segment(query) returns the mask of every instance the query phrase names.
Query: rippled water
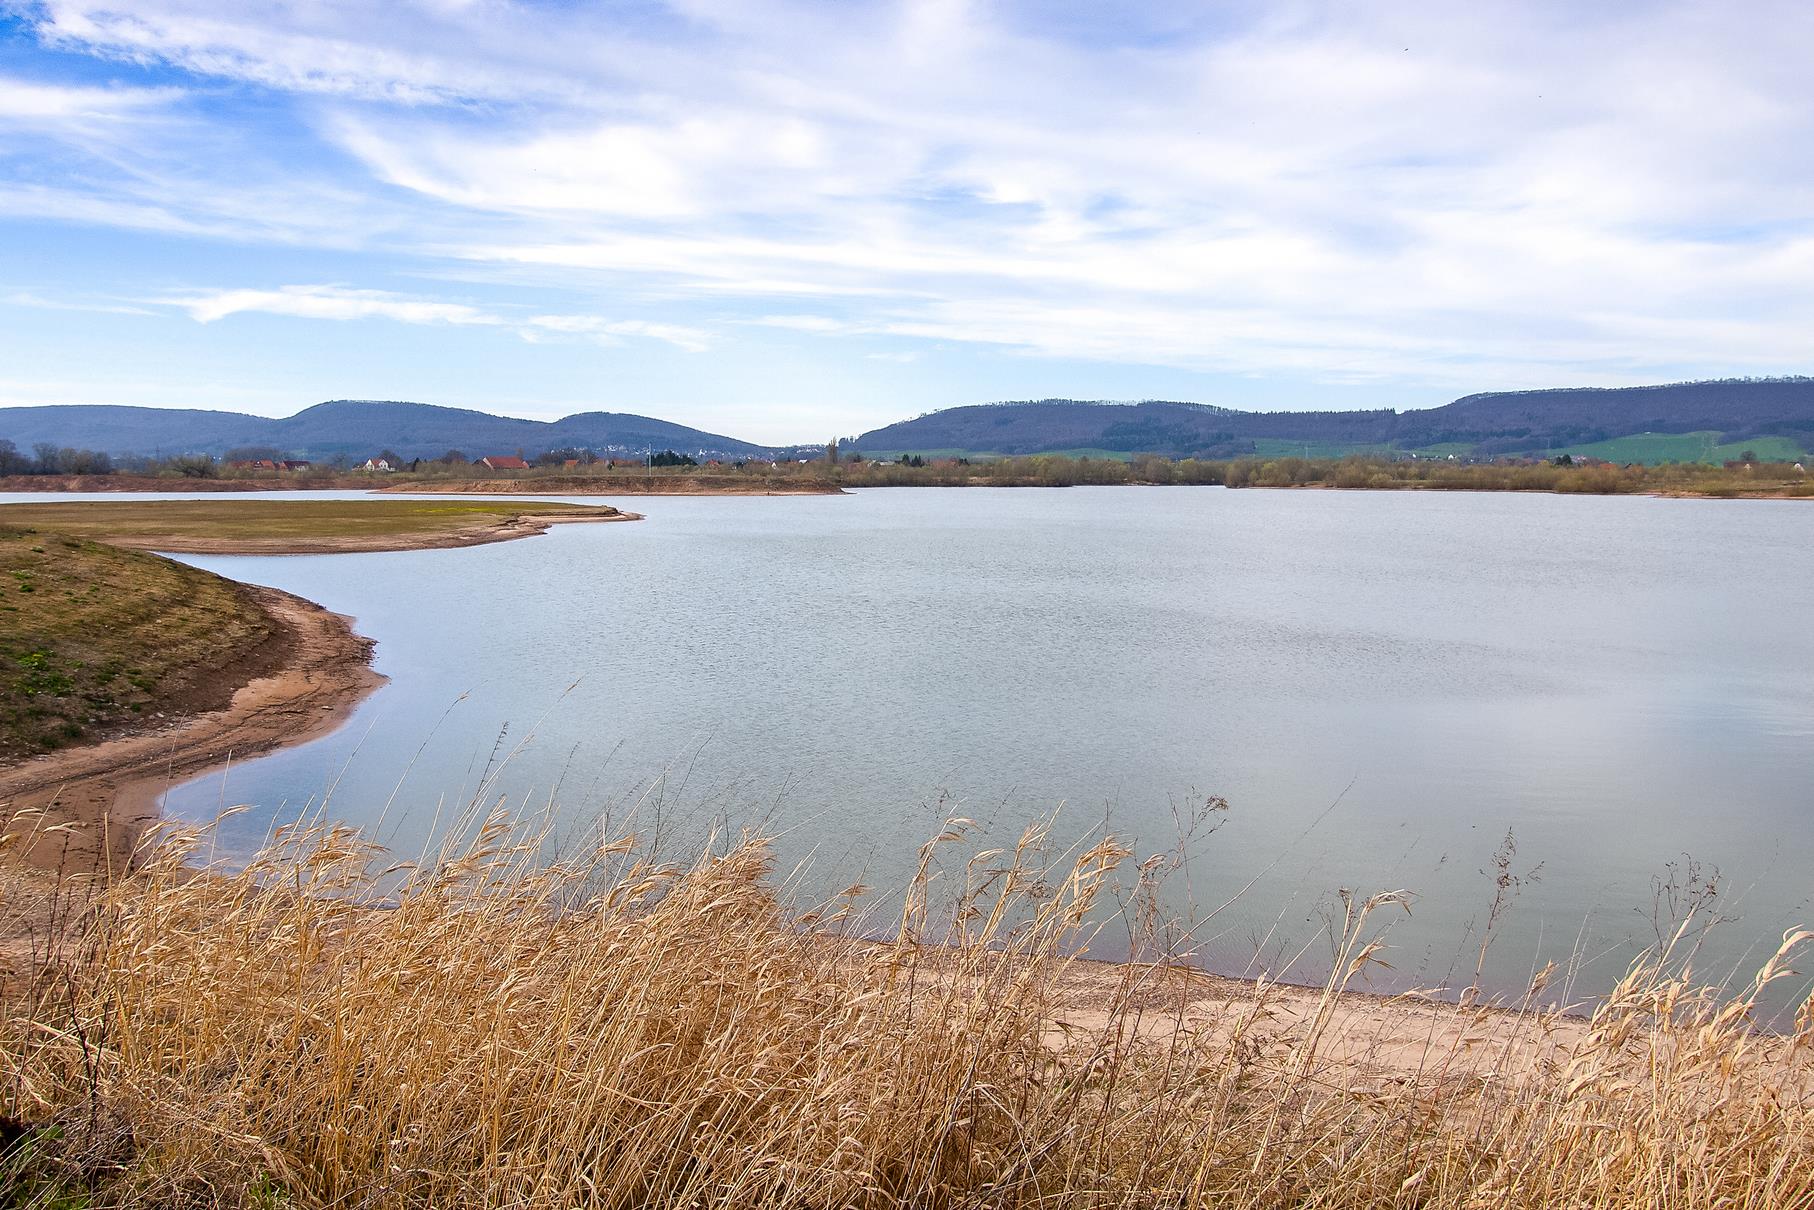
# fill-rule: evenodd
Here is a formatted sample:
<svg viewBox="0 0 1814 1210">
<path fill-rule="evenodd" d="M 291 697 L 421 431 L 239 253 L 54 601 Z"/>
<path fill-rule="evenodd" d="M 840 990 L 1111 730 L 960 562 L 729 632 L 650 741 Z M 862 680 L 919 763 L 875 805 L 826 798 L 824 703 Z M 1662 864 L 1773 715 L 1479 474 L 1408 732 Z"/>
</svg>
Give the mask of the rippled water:
<svg viewBox="0 0 1814 1210">
<path fill-rule="evenodd" d="M 1579 987 L 1603 986 L 1635 941 L 1652 941 L 1653 878 L 1689 858 L 1721 869 L 1726 925 L 1701 965 L 1710 976 L 1759 960 L 1790 923 L 1814 919 L 1814 504 L 1519 495 L 1081 488 L 1061 490 L 876 490 L 840 497 L 634 500 L 643 524 L 558 528 L 546 538 L 463 550 L 304 557 L 190 558 L 225 575 L 289 589 L 356 618 L 390 680 L 335 736 L 181 786 L 167 800 L 174 814 L 203 819 L 223 804 L 254 803 L 236 833 L 248 837 L 327 794 L 331 815 L 375 824 L 408 850 L 489 774 L 512 801 L 553 799 L 570 820 L 624 813 L 657 782 L 665 820 L 757 822 L 785 830 L 784 856 L 810 854 L 827 882 L 896 883 L 944 815 L 971 815 L 1008 841 L 1030 817 L 1064 803 L 1061 832 L 1108 824 L 1146 851 L 1176 842 L 1177 815 L 1213 793 L 1232 803 L 1223 827 L 1196 848 L 1189 879 L 1200 905 L 1254 884 L 1203 932 L 1205 962 L 1232 971 L 1263 965 L 1313 976 L 1329 949 L 1318 937 L 1337 890 L 1409 889 L 1420 896 L 1375 987 L 1466 984 L 1492 889 L 1490 861 L 1508 829 L 1516 838 L 1515 873 L 1542 867 L 1509 907 L 1490 957 L 1495 987 L 1520 987 L 1539 956 L 1596 955 Z"/>
</svg>

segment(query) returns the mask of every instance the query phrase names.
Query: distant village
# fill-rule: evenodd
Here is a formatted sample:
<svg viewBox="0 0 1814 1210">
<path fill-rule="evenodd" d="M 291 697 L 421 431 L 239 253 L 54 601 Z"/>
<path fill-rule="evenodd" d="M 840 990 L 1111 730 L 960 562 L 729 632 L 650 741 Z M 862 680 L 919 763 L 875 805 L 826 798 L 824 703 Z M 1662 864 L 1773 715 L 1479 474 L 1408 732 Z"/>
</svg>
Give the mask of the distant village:
<svg viewBox="0 0 1814 1210">
<path fill-rule="evenodd" d="M 769 459 L 704 460 L 670 450 L 635 456 L 602 456 L 587 450 L 551 451 L 532 460 L 520 453 L 509 455 L 492 454 L 470 459 L 455 450 L 436 458 L 404 458 L 389 450 L 357 462 L 336 459 L 333 469 L 379 474 L 464 467 L 491 472 L 528 472 L 533 470 L 598 468 L 606 470 L 635 467 L 777 467 L 784 463 Z M 260 457 L 227 458 L 221 465 L 229 471 L 278 474 L 307 472 L 318 468 L 313 460 Z M 925 467 L 926 461 L 916 457 L 901 456 L 902 464 Z M 864 461 L 860 454 L 843 458 L 846 465 L 861 465 Z M 802 458 L 788 461 L 808 464 L 816 459 Z M 960 460 L 950 458 L 952 466 Z"/>
<path fill-rule="evenodd" d="M 521 455 L 487 455 L 468 460 L 464 455 L 451 451 L 447 455 L 429 459 L 405 459 L 393 453 L 385 452 L 345 466 L 349 470 L 372 473 L 412 472 L 428 467 L 440 469 L 467 465 L 478 470 L 524 472 L 540 468 L 575 469 L 586 466 L 600 465 L 605 467 L 657 465 L 700 465 L 693 457 L 667 451 L 633 460 L 602 458 L 587 452 L 547 455 L 532 461 Z M 227 460 L 224 465 L 230 470 L 256 473 L 265 472 L 276 474 L 306 472 L 315 468 L 315 462 L 305 459 L 240 458 Z M 706 465 L 722 465 L 716 459 Z"/>
</svg>

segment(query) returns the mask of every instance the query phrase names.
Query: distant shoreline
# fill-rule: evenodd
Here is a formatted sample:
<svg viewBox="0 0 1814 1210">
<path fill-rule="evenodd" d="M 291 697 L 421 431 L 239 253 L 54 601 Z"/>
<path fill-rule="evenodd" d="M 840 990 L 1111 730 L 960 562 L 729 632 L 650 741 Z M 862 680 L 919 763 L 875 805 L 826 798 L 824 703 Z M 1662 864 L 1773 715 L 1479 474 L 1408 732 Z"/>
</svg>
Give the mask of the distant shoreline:
<svg viewBox="0 0 1814 1210">
<path fill-rule="evenodd" d="M 516 479 L 434 480 L 389 484 L 373 489 L 382 494 L 420 494 L 562 496 L 577 495 L 793 496 L 847 494 L 842 486 L 828 482 L 807 482 L 771 481 L 733 476 L 673 475 L 605 477 L 584 475 L 535 477 Z"/>
<path fill-rule="evenodd" d="M 525 497 L 588 496 L 762 497 L 840 495 L 867 488 L 1067 487 L 1072 486 L 1141 487 L 1230 487 L 1215 481 L 1166 482 L 1127 478 L 1104 481 L 1050 482 L 1029 478 L 970 476 L 890 481 L 886 478 L 801 480 L 758 476 L 665 474 L 650 476 L 560 475 L 489 479 L 402 479 L 357 473 L 325 478 L 313 475 L 282 479 L 200 479 L 123 475 L 85 476 L 13 476 L 0 478 L 0 492 L 31 494 L 93 493 L 100 494 L 171 493 L 246 494 L 355 491 L 378 495 L 517 496 Z M 1301 482 L 1246 482 L 1235 486 L 1246 489 L 1297 489 L 1368 492 L 1466 492 L 1739 500 L 1814 499 L 1814 481 L 1749 485 L 1728 475 L 1713 475 L 1705 487 L 1625 485 L 1606 489 L 1562 479 L 1556 483 L 1493 483 L 1480 476 L 1458 481 L 1399 479 L 1381 483 Z M 488 541 L 522 535 L 503 534 Z"/>
</svg>

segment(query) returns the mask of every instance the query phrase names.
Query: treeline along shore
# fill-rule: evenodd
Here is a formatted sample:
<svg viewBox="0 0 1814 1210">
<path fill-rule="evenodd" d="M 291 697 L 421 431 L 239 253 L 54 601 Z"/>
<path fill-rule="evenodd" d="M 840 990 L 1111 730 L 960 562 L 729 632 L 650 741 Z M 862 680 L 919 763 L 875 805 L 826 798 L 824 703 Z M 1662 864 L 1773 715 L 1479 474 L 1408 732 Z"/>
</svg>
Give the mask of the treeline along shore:
<svg viewBox="0 0 1814 1210">
<path fill-rule="evenodd" d="M 1515 491 L 1609 495 L 1638 494 L 1724 498 L 1814 498 L 1814 482 L 1804 462 L 1731 461 L 1724 464 L 1621 465 L 1589 459 L 1505 460 L 1479 464 L 1447 459 L 1354 455 L 1338 458 L 1288 457 L 1220 460 L 1172 459 L 1152 454 L 1121 458 L 1047 454 L 990 458 L 902 455 L 887 460 L 843 454 L 796 461 L 652 466 L 604 462 L 581 466 L 526 466 L 496 473 L 472 466 L 425 463 L 397 471 L 255 471 L 200 459 L 157 471 L 18 475 L 0 478 L 0 492 L 234 492 L 348 490 L 481 495 L 821 495 L 865 487 L 1014 487 L 1207 485 L 1235 488 L 1323 488 L 1349 490 Z"/>
</svg>

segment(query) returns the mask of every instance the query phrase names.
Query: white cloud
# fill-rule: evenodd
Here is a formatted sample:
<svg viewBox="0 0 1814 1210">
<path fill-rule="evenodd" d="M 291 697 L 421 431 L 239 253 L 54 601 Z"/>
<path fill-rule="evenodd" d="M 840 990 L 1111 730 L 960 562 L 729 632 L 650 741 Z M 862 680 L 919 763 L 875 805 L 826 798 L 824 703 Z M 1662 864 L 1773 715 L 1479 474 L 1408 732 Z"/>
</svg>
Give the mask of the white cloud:
<svg viewBox="0 0 1814 1210">
<path fill-rule="evenodd" d="M 591 315 L 544 315 L 524 316 L 457 303 L 408 296 L 390 292 L 333 285 L 292 285 L 274 289 L 229 289 L 205 291 L 156 301 L 182 309 L 198 322 L 208 324 L 242 313 L 254 312 L 300 318 L 345 321 L 377 318 L 415 325 L 474 326 L 507 329 L 532 343 L 551 334 L 585 336 L 603 343 L 619 343 L 622 337 L 642 337 L 668 343 L 689 351 L 700 351 L 708 347 L 708 334 L 694 327 L 642 320 L 613 320 Z"/>
<path fill-rule="evenodd" d="M 15 124 L 75 122 L 103 119 L 113 120 L 166 105 L 183 95 L 180 90 L 166 88 L 152 89 L 117 87 L 76 87 L 48 84 L 8 77 L 0 77 L 0 123 Z"/>
<path fill-rule="evenodd" d="M 59 299 L 47 298 L 29 291 L 16 291 L 0 297 L 0 303 L 40 310 L 63 311 L 88 313 L 150 316 L 158 313 L 147 307 L 118 302 L 84 299 Z"/>
<path fill-rule="evenodd" d="M 239 311 L 507 328 L 527 338 L 650 339 L 694 350 L 725 307 L 745 307 L 753 327 L 989 345 L 1031 355 L 1339 382 L 1442 383 L 1471 388 L 1801 369 L 1814 309 L 1814 102 L 1803 50 L 1814 38 L 1814 8 L 1776 0 L 1717 10 L 1685 0 L 1596 7 L 1490 0 L 1462 9 L 1414 0 L 1231 6 L 1208 21 L 1116 9 L 1071 32 L 1040 6 L 910 2 L 855 6 L 689 0 L 631 10 L 446 0 L 386 5 L 190 0 L 49 0 L 33 11 L 49 44 L 291 95 L 316 159 L 287 168 L 264 163 L 241 185 L 225 163 L 184 178 L 168 167 L 207 154 L 197 141 L 106 154 L 118 174 L 71 205 L 110 221 L 406 254 L 474 276 L 527 274 L 593 296 L 661 299 L 663 315 L 712 315 L 700 325 L 554 313 L 519 317 L 506 307 L 324 286 L 198 294 L 182 305 L 204 323 Z M 125 89 L 7 90 L 0 82 L 0 114 L 137 105 Z M 53 211 L 66 193 L 0 190 L 0 209 Z"/>
<path fill-rule="evenodd" d="M 347 320 L 378 317 L 414 324 L 499 325 L 500 320 L 467 305 L 414 299 L 379 291 L 320 285 L 296 285 L 273 290 L 247 289 L 220 290 L 169 300 L 199 322 L 210 323 L 247 311 L 316 319 Z"/>
<path fill-rule="evenodd" d="M 697 328 L 680 325 L 639 320 L 606 320 L 595 316 L 575 315 L 538 315 L 523 322 L 525 333 L 539 331 L 589 336 L 606 343 L 616 343 L 620 337 L 641 336 L 665 342 L 690 352 L 702 352 L 709 348 L 708 334 Z"/>
<path fill-rule="evenodd" d="M 804 314 L 770 315 L 761 317 L 753 322 L 761 325 L 811 333 L 837 333 L 851 330 L 851 324 L 828 316 Z"/>
</svg>

